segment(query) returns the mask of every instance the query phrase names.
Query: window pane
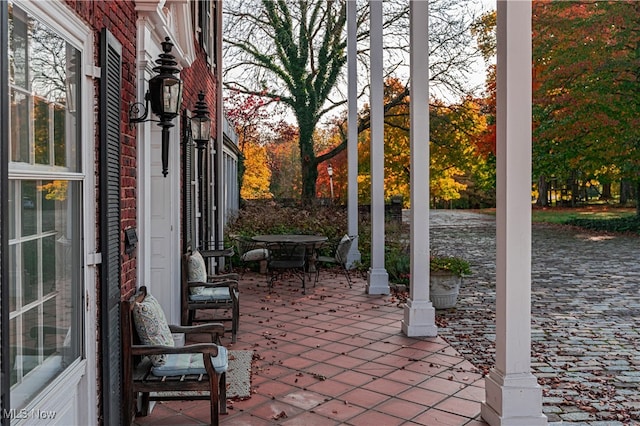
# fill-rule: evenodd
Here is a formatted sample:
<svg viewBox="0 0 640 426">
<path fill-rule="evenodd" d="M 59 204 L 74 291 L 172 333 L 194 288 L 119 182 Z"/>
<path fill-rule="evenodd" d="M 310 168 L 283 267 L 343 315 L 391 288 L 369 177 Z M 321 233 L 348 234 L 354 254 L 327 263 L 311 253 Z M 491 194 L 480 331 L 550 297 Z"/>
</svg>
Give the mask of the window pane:
<svg viewBox="0 0 640 426">
<path fill-rule="evenodd" d="M 28 96 L 22 92 L 11 89 L 11 103 L 10 107 L 11 123 L 10 140 L 11 160 L 15 162 L 30 162 L 29 153 L 29 113 Z"/>
<path fill-rule="evenodd" d="M 66 139 L 65 141 L 66 131 L 65 126 L 66 112 L 65 108 L 60 105 L 54 105 L 54 139 L 55 165 L 60 166 L 66 166 Z"/>
<path fill-rule="evenodd" d="M 44 99 L 35 97 L 34 100 L 34 118 L 33 116 L 34 130 L 35 156 L 35 163 L 40 164 L 50 164 L 49 157 L 50 153 L 49 146 L 49 141 L 50 137 L 49 132 L 50 119 L 49 114 L 50 114 L 49 105 Z"/>
<path fill-rule="evenodd" d="M 35 301 L 38 296 L 38 258 L 39 260 L 38 243 L 36 239 L 22 243 L 22 261 L 23 267 L 21 279 L 22 289 L 22 302 L 21 306 L 24 306 Z"/>
<path fill-rule="evenodd" d="M 43 238 L 42 243 L 43 247 L 42 266 L 42 274 L 43 296 L 56 291 L 56 260 L 58 256 L 58 253 L 56 249 L 55 237 L 53 236 Z"/>
<path fill-rule="evenodd" d="M 15 196 L 16 198 L 16 187 L 14 181 L 10 181 L 8 187 L 9 194 L 8 207 L 8 212 L 13 212 L 16 207 Z M 15 226 L 15 214 L 10 214 L 8 219 L 10 224 L 8 225 L 9 231 L 9 239 L 15 238 L 16 231 Z"/>
<path fill-rule="evenodd" d="M 18 8 L 10 8 L 9 9 L 9 20 L 13 30 L 9 32 L 9 72 L 10 84 L 18 86 L 24 89 L 28 89 L 27 44 L 27 30 L 26 13 Z"/>
<path fill-rule="evenodd" d="M 67 195 L 68 181 L 43 181 L 43 184 L 39 187 L 41 196 L 42 210 L 42 231 L 44 232 L 56 230 L 56 226 L 63 226 L 64 222 L 61 220 L 56 224 L 56 216 L 61 208 L 66 209 L 64 205 Z M 57 202 L 61 204 L 59 206 Z"/>
<path fill-rule="evenodd" d="M 24 237 L 36 234 L 37 230 L 37 215 L 36 204 L 37 200 L 36 183 L 35 181 L 22 181 L 21 190 L 22 195 L 21 212 L 22 231 L 20 236 Z"/>
<path fill-rule="evenodd" d="M 10 245 L 9 250 L 9 308 L 10 312 L 14 312 L 17 307 L 16 294 L 17 296 L 17 273 L 18 269 L 16 263 L 17 260 L 16 255 L 16 245 Z"/>
<path fill-rule="evenodd" d="M 17 330 L 17 319 L 14 318 L 9 321 L 10 348 L 10 358 L 11 372 L 10 385 L 12 386 L 17 383 L 18 377 L 18 370 L 19 364 L 17 361 L 18 341 Z"/>
</svg>

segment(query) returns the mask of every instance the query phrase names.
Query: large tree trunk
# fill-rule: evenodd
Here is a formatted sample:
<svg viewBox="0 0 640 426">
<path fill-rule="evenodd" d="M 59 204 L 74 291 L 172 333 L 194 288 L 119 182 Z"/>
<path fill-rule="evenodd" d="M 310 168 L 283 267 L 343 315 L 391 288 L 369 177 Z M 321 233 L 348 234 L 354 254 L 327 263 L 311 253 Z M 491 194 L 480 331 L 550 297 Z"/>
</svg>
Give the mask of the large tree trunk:
<svg viewBox="0 0 640 426">
<path fill-rule="evenodd" d="M 302 182 L 302 192 L 301 196 L 304 203 L 312 201 L 316 196 L 316 181 L 318 176 L 316 156 L 315 156 L 313 140 L 313 132 L 315 125 L 314 121 L 299 114 L 298 121 L 300 126 L 299 141 Z"/>
<path fill-rule="evenodd" d="M 536 203 L 539 207 L 544 207 L 548 206 L 548 185 L 544 175 L 540 175 L 538 181 L 538 197 Z"/>
<path fill-rule="evenodd" d="M 611 191 L 611 183 L 603 183 L 603 188 L 601 198 L 604 200 L 608 200 L 612 198 Z"/>
</svg>

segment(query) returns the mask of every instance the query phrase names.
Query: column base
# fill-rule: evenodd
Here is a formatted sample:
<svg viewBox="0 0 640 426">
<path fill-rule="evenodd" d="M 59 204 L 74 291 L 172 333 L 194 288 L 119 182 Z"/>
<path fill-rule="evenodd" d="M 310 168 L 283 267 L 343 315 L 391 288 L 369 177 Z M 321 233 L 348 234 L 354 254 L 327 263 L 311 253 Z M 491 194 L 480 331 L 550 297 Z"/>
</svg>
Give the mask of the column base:
<svg viewBox="0 0 640 426">
<path fill-rule="evenodd" d="M 542 390 L 533 374 L 525 373 L 509 374 L 505 377 L 494 368 L 485 379 L 485 400 L 481 406 L 481 417 L 491 426 L 539 426 L 547 425 L 547 418 L 542 412 Z"/>
<path fill-rule="evenodd" d="M 437 327 L 435 324 L 435 309 L 431 302 L 417 302 L 409 299 L 404 306 L 404 318 L 401 324 L 402 332 L 409 337 L 433 337 L 437 336 Z"/>
<path fill-rule="evenodd" d="M 367 279 L 366 294 L 390 294 L 390 290 L 388 278 L 388 274 L 384 268 L 379 268 L 375 269 L 371 268 L 367 274 Z"/>
</svg>

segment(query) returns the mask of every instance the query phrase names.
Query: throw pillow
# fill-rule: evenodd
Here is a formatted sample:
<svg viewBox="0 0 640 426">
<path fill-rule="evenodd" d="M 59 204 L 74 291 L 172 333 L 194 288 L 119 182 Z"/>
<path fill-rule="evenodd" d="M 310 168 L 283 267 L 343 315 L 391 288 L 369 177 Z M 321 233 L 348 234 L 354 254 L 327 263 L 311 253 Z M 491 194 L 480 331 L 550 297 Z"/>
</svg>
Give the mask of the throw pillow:
<svg viewBox="0 0 640 426">
<path fill-rule="evenodd" d="M 190 257 L 189 255 L 188 265 L 187 278 L 189 282 L 195 281 L 200 282 L 207 282 L 207 276 L 206 267 L 204 259 L 199 251 L 195 251 Z M 205 287 L 193 287 L 189 290 L 191 294 L 201 294 Z"/>
<path fill-rule="evenodd" d="M 174 340 L 162 308 L 157 300 L 148 293 L 143 301 L 134 303 L 133 312 L 133 318 L 136 329 L 142 344 L 147 345 L 175 346 Z M 150 357 L 153 366 L 158 366 L 163 365 L 166 361 L 167 355 L 154 355 Z"/>
</svg>

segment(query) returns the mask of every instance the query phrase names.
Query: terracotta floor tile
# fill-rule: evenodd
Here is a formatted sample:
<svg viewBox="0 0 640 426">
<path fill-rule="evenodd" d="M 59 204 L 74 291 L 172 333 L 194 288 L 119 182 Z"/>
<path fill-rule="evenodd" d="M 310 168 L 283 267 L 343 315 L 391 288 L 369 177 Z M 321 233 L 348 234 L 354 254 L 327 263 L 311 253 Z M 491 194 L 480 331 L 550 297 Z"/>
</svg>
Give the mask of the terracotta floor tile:
<svg viewBox="0 0 640 426">
<path fill-rule="evenodd" d="M 306 412 L 294 417 L 284 421 L 279 424 L 286 426 L 326 426 L 337 425 L 338 423 L 317 414 L 313 412 Z"/>
<path fill-rule="evenodd" d="M 331 381 L 337 381 L 351 385 L 357 387 L 365 384 L 377 378 L 367 374 L 351 370 L 349 371 L 345 371 L 333 377 Z"/>
<path fill-rule="evenodd" d="M 424 405 L 415 403 L 397 398 L 391 398 L 378 406 L 375 410 L 389 414 L 402 419 L 408 420 L 413 418 L 427 409 Z"/>
<path fill-rule="evenodd" d="M 397 371 L 396 367 L 383 364 L 372 361 L 373 362 L 367 362 L 358 366 L 354 370 L 361 373 L 367 374 L 373 377 L 383 377 L 393 372 Z"/>
<path fill-rule="evenodd" d="M 308 368 L 307 371 L 308 373 L 322 376 L 327 379 L 332 377 L 344 371 L 344 368 L 337 367 L 329 364 L 323 363 L 318 363 Z"/>
<path fill-rule="evenodd" d="M 407 390 L 411 386 L 406 384 L 382 378 L 379 379 L 373 380 L 361 386 L 362 388 L 391 396 L 397 395 Z"/>
<path fill-rule="evenodd" d="M 464 417 L 434 409 L 430 409 L 414 418 L 412 421 L 419 424 L 427 426 L 462 426 L 469 422 L 469 419 Z"/>
<path fill-rule="evenodd" d="M 318 361 L 308 359 L 298 356 L 294 356 L 287 358 L 283 359 L 280 365 L 288 368 L 294 370 L 303 370 L 315 364 Z"/>
<path fill-rule="evenodd" d="M 357 388 L 341 395 L 340 399 L 349 403 L 352 404 L 358 405 L 362 407 L 371 409 L 376 407 L 376 406 L 389 398 L 389 396 L 376 392 L 370 391 L 366 389 Z"/>
<path fill-rule="evenodd" d="M 412 386 L 416 386 L 430 378 L 422 373 L 412 371 L 405 369 L 397 369 L 384 376 L 387 379 L 407 384 Z"/>
<path fill-rule="evenodd" d="M 368 349 L 364 348 L 356 348 L 347 353 L 351 357 L 352 357 L 367 361 L 372 361 L 380 358 L 383 354 L 378 351 Z"/>
<path fill-rule="evenodd" d="M 302 413 L 304 410 L 297 407 L 274 400 L 261 405 L 252 410 L 252 415 L 271 422 L 282 419 L 283 417 L 290 418 Z"/>
<path fill-rule="evenodd" d="M 410 389 L 397 395 L 397 398 L 407 400 L 416 403 L 424 405 L 426 407 L 434 407 L 438 403 L 444 400 L 448 396 L 438 392 L 420 388 L 414 387 Z"/>
<path fill-rule="evenodd" d="M 464 389 L 464 386 L 457 382 L 441 377 L 432 377 L 417 385 L 421 388 L 431 390 L 448 395 L 452 395 L 458 393 L 462 389 Z"/>
<path fill-rule="evenodd" d="M 221 423 L 236 426 L 268 426 L 273 425 L 273 421 L 269 421 L 256 417 L 249 413 L 241 413 L 233 417 L 229 416 L 221 417 Z"/>
<path fill-rule="evenodd" d="M 287 394 L 295 390 L 295 387 L 285 383 L 277 381 L 267 381 L 255 387 L 255 393 L 265 396 L 268 398 L 276 398 L 283 395 Z"/>
<path fill-rule="evenodd" d="M 360 426 L 369 426 L 376 425 L 393 426 L 403 424 L 404 420 L 399 418 L 378 412 L 370 410 L 349 420 L 349 425 Z"/>
<path fill-rule="evenodd" d="M 361 359 L 345 355 L 337 355 L 332 358 L 325 361 L 325 363 L 329 364 L 346 369 L 352 369 L 366 362 L 366 361 Z"/>
<path fill-rule="evenodd" d="M 472 386 L 467 386 L 462 388 L 459 392 L 455 393 L 454 396 L 465 399 L 473 401 L 480 401 L 484 400 L 485 395 L 485 391 L 484 387 Z"/>
<path fill-rule="evenodd" d="M 316 383 L 306 386 L 308 390 L 322 394 L 332 398 L 336 398 L 345 393 L 353 389 L 352 385 L 347 384 L 333 380 L 317 380 Z"/>
<path fill-rule="evenodd" d="M 474 418 L 480 414 L 480 402 L 476 401 L 471 401 L 464 399 L 454 397 L 450 397 L 437 404 L 435 408 L 444 411 L 470 418 Z"/>
<path fill-rule="evenodd" d="M 343 422 L 364 412 L 365 408 L 350 404 L 337 399 L 333 399 L 322 404 L 314 409 L 315 412 L 328 418 Z"/>
<path fill-rule="evenodd" d="M 286 403 L 290 404 L 308 411 L 313 408 L 324 402 L 325 402 L 326 396 L 317 393 L 304 390 L 298 390 L 282 397 L 281 400 Z"/>
</svg>

